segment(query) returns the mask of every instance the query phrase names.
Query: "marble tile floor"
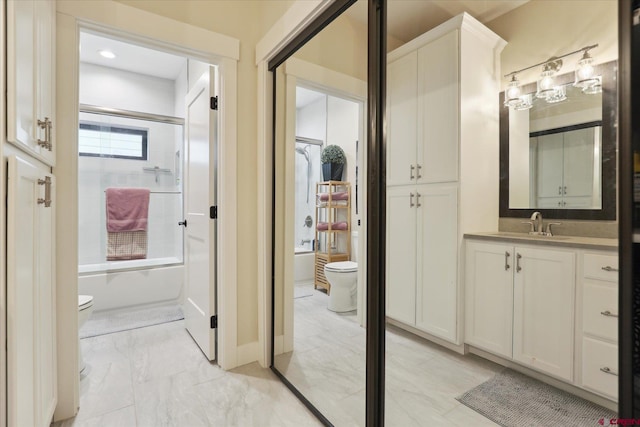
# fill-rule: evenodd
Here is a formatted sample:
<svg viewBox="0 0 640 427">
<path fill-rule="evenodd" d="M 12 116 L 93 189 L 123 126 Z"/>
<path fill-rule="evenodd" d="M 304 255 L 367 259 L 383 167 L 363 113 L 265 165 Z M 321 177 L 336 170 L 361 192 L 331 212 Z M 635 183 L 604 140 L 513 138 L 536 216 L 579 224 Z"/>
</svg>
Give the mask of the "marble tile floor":
<svg viewBox="0 0 640 427">
<path fill-rule="evenodd" d="M 294 300 L 294 351 L 276 357 L 276 366 L 335 426 L 365 426 L 365 330 L 358 325 L 355 313 L 339 314 L 327 310 L 327 295 L 320 291 L 314 291 L 312 296 Z M 400 329 L 389 325 L 387 329 L 386 350 L 386 426 L 497 426 L 493 422 L 458 402 L 455 397 L 487 380 L 503 368 L 499 365 L 472 355 L 462 356 Z"/>
<path fill-rule="evenodd" d="M 53 427 L 157 427 L 164 426 L 187 427 L 210 426 L 320 426 L 319 422 L 277 378 L 270 370 L 262 368 L 255 363 L 226 372 L 214 364 L 209 363 L 185 329 L 184 320 L 80 340 L 89 372 L 80 382 L 80 410 L 75 418 L 55 423 Z"/>
</svg>

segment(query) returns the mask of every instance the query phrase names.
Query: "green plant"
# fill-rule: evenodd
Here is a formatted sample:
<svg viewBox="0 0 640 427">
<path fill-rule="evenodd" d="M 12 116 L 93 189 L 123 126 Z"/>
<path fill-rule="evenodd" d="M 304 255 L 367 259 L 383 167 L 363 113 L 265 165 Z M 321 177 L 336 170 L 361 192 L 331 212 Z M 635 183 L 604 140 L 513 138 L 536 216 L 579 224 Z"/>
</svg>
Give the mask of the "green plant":
<svg viewBox="0 0 640 427">
<path fill-rule="evenodd" d="M 324 164 L 328 163 L 343 164 L 346 162 L 345 154 L 341 147 L 334 145 L 327 145 L 323 150 L 321 154 L 321 162 Z"/>
</svg>

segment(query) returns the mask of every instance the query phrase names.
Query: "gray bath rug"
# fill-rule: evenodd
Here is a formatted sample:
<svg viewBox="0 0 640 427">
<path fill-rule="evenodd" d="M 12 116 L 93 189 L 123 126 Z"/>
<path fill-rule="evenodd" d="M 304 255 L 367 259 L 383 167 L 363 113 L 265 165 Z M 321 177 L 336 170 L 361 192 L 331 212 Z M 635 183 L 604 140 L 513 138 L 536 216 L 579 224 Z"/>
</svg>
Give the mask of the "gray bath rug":
<svg viewBox="0 0 640 427">
<path fill-rule="evenodd" d="M 185 318 L 181 306 L 175 305 L 167 305 L 158 307 L 144 308 L 133 308 L 129 310 L 108 311 L 95 313 L 95 311 L 80 330 L 80 338 L 85 338 L 128 330 L 181 320 Z"/>
<path fill-rule="evenodd" d="M 617 417 L 616 413 L 610 410 L 512 370 L 506 369 L 485 382 L 456 398 L 460 402 L 498 424 L 504 427 L 516 427 L 574 426 L 578 427 L 599 425 L 599 420 L 604 419 L 605 425 L 609 425 L 609 420 Z"/>
</svg>

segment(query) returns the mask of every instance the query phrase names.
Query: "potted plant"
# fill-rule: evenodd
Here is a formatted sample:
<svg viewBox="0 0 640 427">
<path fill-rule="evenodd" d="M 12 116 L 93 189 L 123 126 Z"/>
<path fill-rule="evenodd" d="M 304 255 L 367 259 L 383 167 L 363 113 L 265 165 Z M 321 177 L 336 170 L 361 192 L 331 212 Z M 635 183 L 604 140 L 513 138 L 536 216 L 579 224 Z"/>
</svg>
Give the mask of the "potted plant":
<svg viewBox="0 0 640 427">
<path fill-rule="evenodd" d="M 324 181 L 341 181 L 346 160 L 345 154 L 341 147 L 336 145 L 328 145 L 323 150 L 321 154 L 323 177 Z"/>
</svg>

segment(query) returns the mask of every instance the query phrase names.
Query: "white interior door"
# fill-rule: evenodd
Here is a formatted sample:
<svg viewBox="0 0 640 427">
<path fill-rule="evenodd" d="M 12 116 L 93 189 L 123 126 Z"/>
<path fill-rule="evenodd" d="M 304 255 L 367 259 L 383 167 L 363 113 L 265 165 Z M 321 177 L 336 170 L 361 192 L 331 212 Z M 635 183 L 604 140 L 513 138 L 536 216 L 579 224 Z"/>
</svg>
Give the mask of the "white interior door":
<svg viewBox="0 0 640 427">
<path fill-rule="evenodd" d="M 184 204 L 185 208 L 185 323 L 188 331 L 210 361 L 216 358 L 216 329 L 212 328 L 212 320 L 216 313 L 216 226 L 211 214 L 216 203 L 217 141 L 217 111 L 213 110 L 211 100 L 216 94 L 216 69 L 212 67 L 201 77 L 187 95 L 187 115 L 186 120 Z"/>
</svg>

